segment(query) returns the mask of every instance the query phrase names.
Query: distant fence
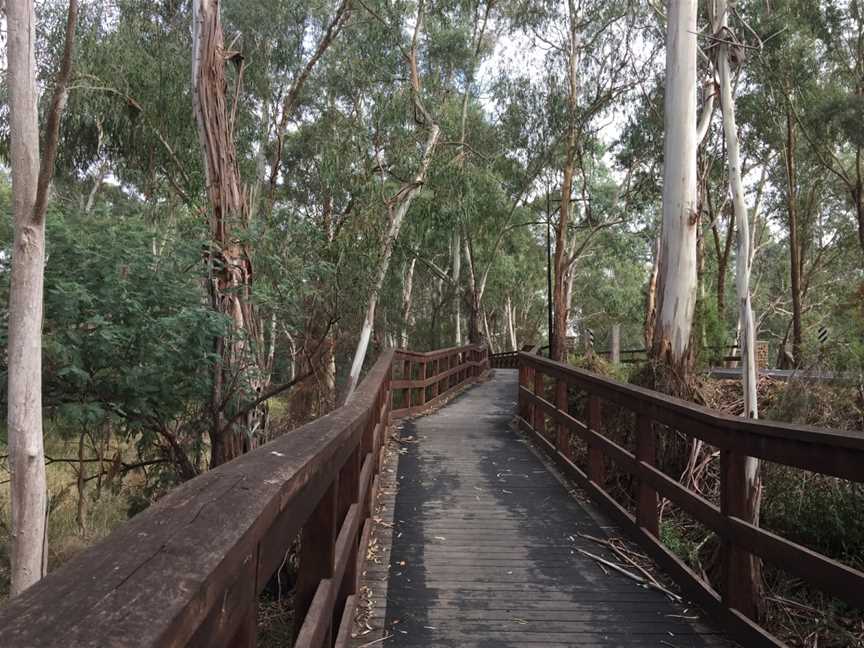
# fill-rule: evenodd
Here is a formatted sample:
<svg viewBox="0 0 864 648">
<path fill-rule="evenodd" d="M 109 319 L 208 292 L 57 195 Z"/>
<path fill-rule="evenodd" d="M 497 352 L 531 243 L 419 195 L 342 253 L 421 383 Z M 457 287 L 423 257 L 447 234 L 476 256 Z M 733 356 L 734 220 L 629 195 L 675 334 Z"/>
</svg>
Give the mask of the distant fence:
<svg viewBox="0 0 864 648">
<path fill-rule="evenodd" d="M 724 353 L 719 359 L 725 363 L 734 363 L 741 362 L 740 345 L 732 344 L 733 345 L 713 346 L 704 347 L 706 351 Z M 648 358 L 646 348 L 633 348 L 619 350 L 620 364 L 636 364 L 646 362 Z M 756 348 L 756 359 L 758 368 L 767 368 L 769 360 L 769 347 L 767 342 L 758 341 Z M 597 355 L 612 360 L 613 354 L 611 349 L 595 351 Z"/>
<path fill-rule="evenodd" d="M 294 597 L 295 648 L 349 645 L 359 578 L 372 526 L 371 518 L 389 418 L 419 411 L 481 376 L 489 366 L 484 347 L 470 346 L 429 353 L 390 350 L 383 353 L 346 405 L 257 449 L 177 487 L 157 503 L 11 601 L 0 610 L 0 642 L 5 647 L 40 647 L 129 646 L 153 648 L 188 646 L 245 648 L 256 645 L 258 596 L 286 559 L 294 540 L 300 535 L 299 570 Z"/>
<path fill-rule="evenodd" d="M 528 353 L 519 353 L 519 415 L 522 423 L 567 474 L 580 484 L 687 591 L 691 598 L 719 618 L 745 647 L 784 645 L 749 618 L 754 609 L 757 595 L 751 586 L 750 567 L 752 554 L 801 579 L 807 584 L 864 611 L 864 573 L 747 522 L 744 470 L 746 456 L 857 482 L 864 482 L 864 433 L 838 432 L 729 416 L 632 385 L 625 384 Z M 718 536 L 723 569 L 719 592 L 692 570 L 659 540 L 658 497 L 665 498 Z M 672 435 L 676 432 L 720 449 L 720 507 L 656 468 L 656 447 L 659 434 Z M 603 435 L 604 411 L 634 415 L 635 454 Z M 631 512 L 607 491 L 607 482 L 617 481 L 621 472 L 635 479 L 635 512 Z M 587 398 L 584 420 L 579 420 L 569 411 L 571 392 Z M 573 440 L 582 443 L 587 452 L 586 470 L 574 463 Z M 617 473 L 616 480 L 607 480 L 607 467 Z"/>
</svg>

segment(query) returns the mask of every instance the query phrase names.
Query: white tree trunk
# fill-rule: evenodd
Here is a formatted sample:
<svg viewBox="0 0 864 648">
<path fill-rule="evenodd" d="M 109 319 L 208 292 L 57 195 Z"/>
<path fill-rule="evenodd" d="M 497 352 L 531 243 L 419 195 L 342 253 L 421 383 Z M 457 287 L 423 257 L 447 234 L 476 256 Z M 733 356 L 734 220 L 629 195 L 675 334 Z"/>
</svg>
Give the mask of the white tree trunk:
<svg viewBox="0 0 864 648">
<path fill-rule="evenodd" d="M 410 261 L 406 269 L 403 287 L 402 320 L 402 326 L 400 340 L 400 347 L 407 350 L 409 344 L 408 331 L 409 321 L 411 312 L 413 285 L 413 278 L 417 259 L 414 256 Z"/>
<path fill-rule="evenodd" d="M 697 147 L 697 103 L 696 98 L 697 38 L 696 34 L 697 0 L 668 0 L 668 20 L 666 74 L 663 209 L 662 235 L 659 253 L 657 294 L 657 312 L 653 346 L 656 357 L 663 357 L 673 368 L 686 369 L 696 299 L 697 275 L 696 225 L 697 179 L 696 157 Z"/>
<path fill-rule="evenodd" d="M 485 307 L 482 310 L 482 318 L 486 345 L 490 353 L 496 353 L 496 344 L 495 346 L 493 335 L 489 328 L 487 313 Z"/>
<path fill-rule="evenodd" d="M 460 289 L 462 248 L 458 228 L 458 224 L 453 239 L 452 263 L 453 267 L 452 278 L 456 293 L 454 311 L 455 339 L 455 346 L 462 346 L 461 315 L 461 305 L 462 295 Z"/>
<path fill-rule="evenodd" d="M 414 179 L 407 191 L 400 191 L 401 198 L 394 212 L 391 208 L 391 215 L 387 232 L 383 240 L 376 280 L 368 304 L 358 343 L 351 366 L 345 398 L 346 402 L 350 399 L 357 386 L 373 329 L 377 302 L 384 284 L 394 246 L 406 214 L 414 198 L 422 188 L 440 135 L 440 127 L 433 122 L 430 127 L 422 159 Z"/>
<path fill-rule="evenodd" d="M 758 419 L 757 369 L 755 353 L 755 322 L 752 308 L 750 288 L 751 252 L 750 221 L 742 178 L 740 159 L 740 151 L 734 103 L 728 45 L 720 43 L 718 47 L 717 63 L 720 88 L 723 123 L 728 159 L 728 170 L 735 217 L 737 249 L 736 254 L 736 284 L 739 309 L 739 320 L 745 417 Z M 747 457 L 744 464 L 745 485 L 752 523 L 758 524 L 761 493 L 760 463 L 757 458 Z M 727 0 L 717 0 L 714 33 L 726 36 L 728 25 Z"/>
<path fill-rule="evenodd" d="M 34 219 L 39 171 L 39 142 L 35 56 L 35 19 L 32 0 L 9 0 L 7 8 L 8 68 L 10 147 L 14 224 L 8 330 L 8 421 L 9 461 L 11 476 L 11 595 L 15 596 L 43 577 L 46 551 L 46 489 L 42 421 L 42 388 L 41 345 L 43 302 L 44 219 Z"/>
<path fill-rule="evenodd" d="M 756 387 L 755 336 L 755 327 L 750 294 L 750 222 L 741 172 L 740 151 L 733 94 L 728 44 L 720 43 L 718 47 L 717 65 L 720 86 L 723 126 L 727 151 L 730 186 L 735 217 L 737 249 L 736 256 L 736 283 L 739 306 L 739 317 L 745 414 L 749 418 L 758 418 L 758 407 Z M 728 13 L 726 9 L 726 0 L 717 0 L 717 23 L 714 33 L 724 33 L 728 25 Z"/>
<path fill-rule="evenodd" d="M 510 341 L 511 351 L 517 351 L 518 349 L 515 322 L 515 313 L 512 305 L 512 301 L 509 293 L 506 297 L 505 306 L 505 310 L 507 318 L 508 330 Z"/>
</svg>

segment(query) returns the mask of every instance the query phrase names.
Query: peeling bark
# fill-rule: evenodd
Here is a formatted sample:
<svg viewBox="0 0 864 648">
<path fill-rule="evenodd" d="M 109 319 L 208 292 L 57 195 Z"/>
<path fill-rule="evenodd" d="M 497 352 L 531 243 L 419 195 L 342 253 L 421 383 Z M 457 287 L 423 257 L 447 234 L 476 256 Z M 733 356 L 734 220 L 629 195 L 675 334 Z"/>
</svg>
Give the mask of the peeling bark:
<svg viewBox="0 0 864 648">
<path fill-rule="evenodd" d="M 222 362 L 215 366 L 211 399 L 211 466 L 217 466 L 240 455 L 249 444 L 254 428 L 255 410 L 236 425 L 227 426 L 233 410 L 261 387 L 251 376 L 254 360 L 250 355 L 248 340 L 257 338 L 257 322 L 251 301 L 252 267 L 249 253 L 237 233 L 248 225 L 248 196 L 241 184 L 233 135 L 233 116 L 229 112 L 226 91 L 225 61 L 229 53 L 225 51 L 219 0 L 193 0 L 193 50 L 192 83 L 193 105 L 204 163 L 210 207 L 211 248 L 208 261 L 209 289 L 212 308 L 227 317 L 233 326 L 231 335 L 215 340 L 214 347 Z"/>
</svg>

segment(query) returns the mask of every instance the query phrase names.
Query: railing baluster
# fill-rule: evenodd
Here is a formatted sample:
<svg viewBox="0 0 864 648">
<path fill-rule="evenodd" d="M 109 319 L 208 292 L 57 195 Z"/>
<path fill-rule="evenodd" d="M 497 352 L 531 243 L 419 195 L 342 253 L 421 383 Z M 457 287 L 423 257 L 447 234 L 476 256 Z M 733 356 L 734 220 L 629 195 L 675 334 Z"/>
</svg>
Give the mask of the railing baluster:
<svg viewBox="0 0 864 648">
<path fill-rule="evenodd" d="M 301 535 L 300 564 L 294 602 L 294 626 L 295 638 L 300 630 L 315 594 L 321 580 L 332 576 L 334 567 L 334 545 L 338 529 L 336 517 L 337 505 L 338 477 L 329 487 L 309 519 L 304 526 Z"/>
<path fill-rule="evenodd" d="M 341 522 L 345 519 L 350 507 L 359 500 L 359 484 L 361 461 L 360 445 L 358 445 L 351 454 L 339 474 L 338 480 L 337 513 L 336 519 Z M 335 583 L 338 591 L 334 611 L 333 627 L 337 629 L 341 619 L 341 614 L 348 596 L 357 592 L 357 577 L 356 563 L 357 541 L 351 544 L 351 553 L 341 583 Z M 370 415 L 364 430 L 364 435 L 369 428 L 374 429 L 378 414 Z"/>
<path fill-rule="evenodd" d="M 570 439 L 570 432 L 567 426 L 558 423 L 557 429 L 556 448 L 568 459 L 572 459 L 572 453 Z M 556 405 L 557 409 L 564 413 L 569 413 L 568 385 L 563 379 L 556 379 Z"/>
<path fill-rule="evenodd" d="M 519 415 L 522 420 L 528 422 L 530 419 L 530 405 L 528 399 L 522 392 L 522 388 L 529 389 L 529 369 L 523 362 L 519 362 L 518 368 L 519 390 L 518 401 Z"/>
<path fill-rule="evenodd" d="M 637 512 L 637 524 L 656 537 L 659 537 L 658 498 L 657 492 L 641 478 L 638 485 Z M 648 417 L 637 414 L 636 459 L 653 467 L 656 462 L 656 436 L 652 422 Z"/>
<path fill-rule="evenodd" d="M 419 380 L 421 381 L 420 394 L 419 405 L 424 406 L 426 402 L 426 388 L 425 383 L 427 372 L 426 368 L 427 366 L 427 361 L 423 360 L 420 364 Z"/>
<path fill-rule="evenodd" d="M 532 427 L 539 433 L 545 435 L 545 416 L 542 408 L 536 405 L 533 409 Z M 534 394 L 545 399 L 544 388 L 544 374 L 539 370 L 535 370 L 534 375 L 533 388 Z"/>
<path fill-rule="evenodd" d="M 588 476 L 590 480 L 602 488 L 605 480 L 602 448 L 595 443 L 588 442 Z M 588 427 L 595 432 L 601 434 L 602 418 L 602 407 L 601 400 L 594 395 L 590 395 L 588 401 Z"/>
</svg>

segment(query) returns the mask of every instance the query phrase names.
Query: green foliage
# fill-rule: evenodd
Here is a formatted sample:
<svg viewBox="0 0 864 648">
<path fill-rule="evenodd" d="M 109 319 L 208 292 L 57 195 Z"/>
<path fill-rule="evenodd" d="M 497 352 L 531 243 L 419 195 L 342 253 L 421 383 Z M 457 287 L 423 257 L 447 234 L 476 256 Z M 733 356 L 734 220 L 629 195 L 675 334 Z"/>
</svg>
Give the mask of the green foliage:
<svg viewBox="0 0 864 648">
<path fill-rule="evenodd" d="M 209 394 L 209 367 L 219 360 L 212 354 L 214 337 L 225 333 L 227 323 L 201 301 L 200 244 L 193 244 L 195 230 L 153 229 L 136 214 L 106 204 L 88 214 L 72 208 L 50 211 L 47 226 L 47 260 L 45 272 L 44 364 L 45 413 L 58 421 L 57 431 L 70 437 L 112 426 L 121 439 L 130 439 L 139 445 L 140 456 L 161 456 L 159 435 L 202 406 Z M 0 289 L 5 297 L 8 290 L 8 247 L 0 271 Z M 183 444 L 200 443 L 200 432 L 183 436 Z"/>
<path fill-rule="evenodd" d="M 764 488 L 762 512 L 762 524 L 773 532 L 825 555 L 829 555 L 858 569 L 864 568 L 864 487 L 860 484 L 834 478 L 811 474 L 783 466 L 767 465 L 764 477 Z"/>
<path fill-rule="evenodd" d="M 700 544 L 694 538 L 692 532 L 683 525 L 682 520 L 676 519 L 673 515 L 662 520 L 660 527 L 660 540 L 667 548 L 693 568 L 701 568 L 701 563 L 699 558 Z"/>
</svg>

